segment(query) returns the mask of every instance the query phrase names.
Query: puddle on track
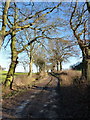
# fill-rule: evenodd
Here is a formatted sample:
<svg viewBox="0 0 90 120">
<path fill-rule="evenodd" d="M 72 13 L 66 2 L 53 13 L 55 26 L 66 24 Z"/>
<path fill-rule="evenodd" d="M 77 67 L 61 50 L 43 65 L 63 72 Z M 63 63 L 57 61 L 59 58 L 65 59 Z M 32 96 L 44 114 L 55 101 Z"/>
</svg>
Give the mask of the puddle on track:
<svg viewBox="0 0 90 120">
<path fill-rule="evenodd" d="M 52 94 L 47 97 L 51 99 L 47 99 L 50 101 L 48 101 L 44 104 L 43 104 L 42 108 L 43 108 L 43 111 L 42 109 L 39 111 L 40 113 L 44 113 L 44 110 L 46 114 L 47 113 L 49 118 L 51 117 L 51 114 L 52 112 L 54 117 L 57 116 L 56 112 L 51 109 L 58 107 L 54 105 L 53 105 L 49 111 L 47 112 L 46 112 L 48 108 L 48 107 L 52 102 L 52 105 L 54 101 L 55 103 L 56 99 L 55 101 L 54 98 L 57 94 L 55 89 L 52 89 L 51 93 Z M 35 95 L 31 95 L 30 99 L 31 97 L 31 100 L 27 100 L 22 102 L 21 105 L 16 108 L 16 111 L 14 115 L 16 118 L 22 118 L 22 115 L 23 111 L 28 104 L 29 106 L 33 98 L 35 98 Z M 36 93 L 37 95 L 37 92 Z M 56 113 L 53 113 L 54 112 Z M 34 116 L 33 115 L 33 117 L 34 117 Z"/>
<path fill-rule="evenodd" d="M 27 100 L 23 102 L 22 101 L 21 105 L 16 108 L 15 117 L 18 118 L 22 118 L 22 112 L 26 106 L 26 105 L 30 103 L 30 100 Z"/>
</svg>

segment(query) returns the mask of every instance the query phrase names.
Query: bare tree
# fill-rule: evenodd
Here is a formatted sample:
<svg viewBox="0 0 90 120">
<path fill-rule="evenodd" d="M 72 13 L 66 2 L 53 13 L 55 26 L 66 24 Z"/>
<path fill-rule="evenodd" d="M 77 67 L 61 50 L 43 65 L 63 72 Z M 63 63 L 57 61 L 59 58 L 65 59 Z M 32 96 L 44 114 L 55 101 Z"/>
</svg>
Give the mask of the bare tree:
<svg viewBox="0 0 90 120">
<path fill-rule="evenodd" d="M 42 73 L 40 72 L 45 71 L 45 62 L 42 58 L 38 58 L 35 60 L 35 64 L 39 69 L 39 73 Z"/>
<path fill-rule="evenodd" d="M 42 72 L 45 72 L 46 68 L 47 58 L 47 52 L 45 48 L 43 47 L 45 47 L 43 43 L 41 43 L 37 50 L 34 54 L 34 63 L 36 66 L 38 70 L 36 71 L 40 73 Z"/>
<path fill-rule="evenodd" d="M 4 39 L 7 35 L 8 34 L 6 28 L 8 24 L 7 19 L 8 15 L 8 11 L 10 4 L 11 0 L 9 0 L 5 2 L 4 6 L 5 7 L 0 9 L 3 9 L 2 14 L 1 20 L 2 24 L 2 27 L 0 31 L 0 49 L 2 44 L 2 43 L 4 40 Z"/>
<path fill-rule="evenodd" d="M 73 46 L 74 46 L 71 41 L 67 40 L 65 40 L 61 38 L 62 39 L 51 40 L 49 43 L 49 49 L 50 53 L 49 57 L 50 55 L 50 60 L 53 64 L 55 66 L 56 64 L 57 68 L 57 71 L 62 70 L 62 62 L 66 62 L 69 60 L 67 59 L 73 56 L 75 56 L 76 51 L 74 50 Z"/>
<path fill-rule="evenodd" d="M 29 46 L 39 38 L 43 38 L 43 36 L 41 35 L 36 36 L 36 37 L 26 44 L 19 50 L 16 49 L 16 37 L 17 33 L 27 28 L 30 28 L 32 30 L 40 30 L 41 32 L 41 27 L 37 28 L 36 29 L 35 24 L 38 24 L 38 22 L 41 22 L 39 21 L 43 19 L 41 18 L 49 14 L 55 10 L 55 9 L 61 5 L 61 3 L 58 4 L 53 6 L 54 7 L 48 7 L 44 8 L 41 10 L 32 12 L 28 14 L 26 14 L 22 8 L 19 8 L 18 3 L 14 3 L 12 2 L 11 4 L 10 0 L 6 2 L 5 2 L 2 13 L 2 27 L 0 33 L 3 37 L 2 37 L 4 42 L 5 39 L 4 38 L 9 35 L 11 35 L 11 63 L 9 70 L 7 74 L 7 76 L 4 84 L 6 85 L 4 86 L 10 86 L 10 89 L 12 89 L 12 86 L 13 78 L 16 66 L 18 62 L 18 54 L 19 54 L 25 50 L 27 46 L 28 47 Z M 23 7 L 25 7 L 27 11 L 26 5 Z M 30 5 L 32 6 L 31 3 Z"/>
<path fill-rule="evenodd" d="M 89 53 L 90 49 L 90 41 L 88 37 L 88 19 L 87 15 L 88 17 L 88 12 L 86 7 L 86 3 L 80 3 L 76 2 L 72 9 L 73 9 L 71 15 L 70 21 L 70 25 L 74 35 L 76 38 L 79 46 L 82 52 L 83 60 L 83 64 L 82 75 L 86 77 L 85 78 L 89 81 L 90 79 L 90 75 L 89 77 L 90 73 L 90 65 L 89 67 L 90 59 L 90 53 L 89 55 L 90 51 Z"/>
</svg>

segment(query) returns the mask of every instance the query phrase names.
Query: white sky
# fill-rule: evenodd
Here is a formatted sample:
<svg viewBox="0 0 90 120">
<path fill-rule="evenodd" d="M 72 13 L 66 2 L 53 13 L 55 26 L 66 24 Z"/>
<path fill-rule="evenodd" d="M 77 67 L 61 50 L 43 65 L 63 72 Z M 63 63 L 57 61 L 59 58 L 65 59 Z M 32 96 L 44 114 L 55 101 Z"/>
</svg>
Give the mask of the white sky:
<svg viewBox="0 0 90 120">
<path fill-rule="evenodd" d="M 4 49 L 0 51 L 0 64 L 4 69 L 5 67 L 7 71 L 9 69 L 10 61 L 9 55 L 7 53 Z M 73 57 L 69 59 L 69 62 L 65 63 L 63 63 L 63 69 L 69 69 L 71 65 L 78 63 L 76 62 L 81 62 L 82 60 L 83 59 Z M 23 66 L 20 64 L 18 64 L 16 68 L 16 72 L 28 72 L 28 66 L 26 69 L 26 71 L 25 71 Z M 36 72 L 36 68 L 34 64 L 33 67 L 33 72 Z"/>
</svg>

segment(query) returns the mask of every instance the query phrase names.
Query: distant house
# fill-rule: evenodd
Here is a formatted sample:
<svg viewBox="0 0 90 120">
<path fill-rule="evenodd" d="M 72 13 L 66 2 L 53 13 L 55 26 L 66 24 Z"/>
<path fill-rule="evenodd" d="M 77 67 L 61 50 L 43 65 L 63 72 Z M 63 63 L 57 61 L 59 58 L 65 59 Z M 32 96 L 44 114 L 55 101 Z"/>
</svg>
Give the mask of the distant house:
<svg viewBox="0 0 90 120">
<path fill-rule="evenodd" d="M 83 63 L 81 62 L 82 63 L 77 63 L 71 66 L 71 69 L 76 70 L 81 70 L 83 67 Z"/>
</svg>

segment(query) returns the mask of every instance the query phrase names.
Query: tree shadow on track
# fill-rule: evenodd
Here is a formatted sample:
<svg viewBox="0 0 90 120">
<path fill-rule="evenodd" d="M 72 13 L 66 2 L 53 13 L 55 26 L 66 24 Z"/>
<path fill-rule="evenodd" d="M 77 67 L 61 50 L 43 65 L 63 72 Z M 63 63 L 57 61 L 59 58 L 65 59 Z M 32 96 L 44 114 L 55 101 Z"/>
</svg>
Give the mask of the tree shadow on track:
<svg viewBox="0 0 90 120">
<path fill-rule="evenodd" d="M 67 75 L 67 73 L 62 72 L 64 73 L 55 73 L 53 72 L 48 74 L 56 78 L 57 80 L 57 84 L 56 88 L 57 92 L 60 90 L 60 85 L 61 81 L 62 81 L 58 75 L 63 75 L 61 74 Z"/>
<path fill-rule="evenodd" d="M 88 106 L 88 104 L 90 100 L 90 87 L 87 88 L 89 88 L 88 90 L 89 94 L 87 94 L 87 89 L 85 88 L 78 88 L 77 86 L 71 85 L 61 85 L 62 79 L 61 80 L 60 75 L 67 75 L 67 73 L 62 72 L 62 74 L 51 72 L 53 73 L 49 73 L 49 74 L 51 78 L 47 83 L 47 85 L 43 86 L 42 84 L 34 86 L 32 94 L 28 93 L 27 96 L 31 96 L 34 98 L 29 98 L 30 102 L 30 103 L 26 105 L 26 106 L 21 114 L 21 117 L 23 118 L 16 118 L 15 120 L 79 120 L 78 119 L 82 120 L 84 119 L 89 120 L 90 116 L 90 112 Z M 58 81 L 57 82 L 56 88 L 55 86 L 50 86 L 49 83 L 50 83 L 54 80 Z M 58 116 L 55 119 L 55 116 L 53 117 L 53 111 L 55 111 L 56 112 Z M 55 97 L 54 95 L 56 91 L 57 95 Z M 9 118 L 9 120 L 14 120 L 14 117 L 13 119 L 12 119 Z M 37 91 L 43 91 L 39 93 Z M 89 99 L 89 101 L 88 102 L 87 96 Z M 56 79 L 52 79 L 53 77 Z M 36 92 L 37 94 L 33 93 Z M 52 114 L 49 113 L 51 112 Z M 52 117 L 52 118 L 48 118 L 51 117 Z M 52 90 L 53 89 L 55 90 Z"/>
<path fill-rule="evenodd" d="M 56 73 L 53 72 L 49 74 L 53 76 L 57 79 L 57 85 L 56 90 L 58 94 L 57 101 L 59 102 L 57 103 L 58 105 L 57 113 L 60 120 L 61 120 L 65 119 L 64 120 L 70 119 L 68 120 L 81 119 L 79 120 L 83 119 L 81 120 L 85 119 L 89 120 L 90 117 L 89 112 L 90 114 L 89 109 L 88 102 L 90 106 L 90 104 L 89 101 L 86 99 L 90 98 L 90 91 L 90 87 L 87 87 L 89 88 L 87 91 L 87 88 L 86 88 L 75 86 L 73 84 L 71 85 L 62 85 L 59 83 L 63 80 L 60 77 L 61 74 L 66 75 L 66 73 Z"/>
</svg>

